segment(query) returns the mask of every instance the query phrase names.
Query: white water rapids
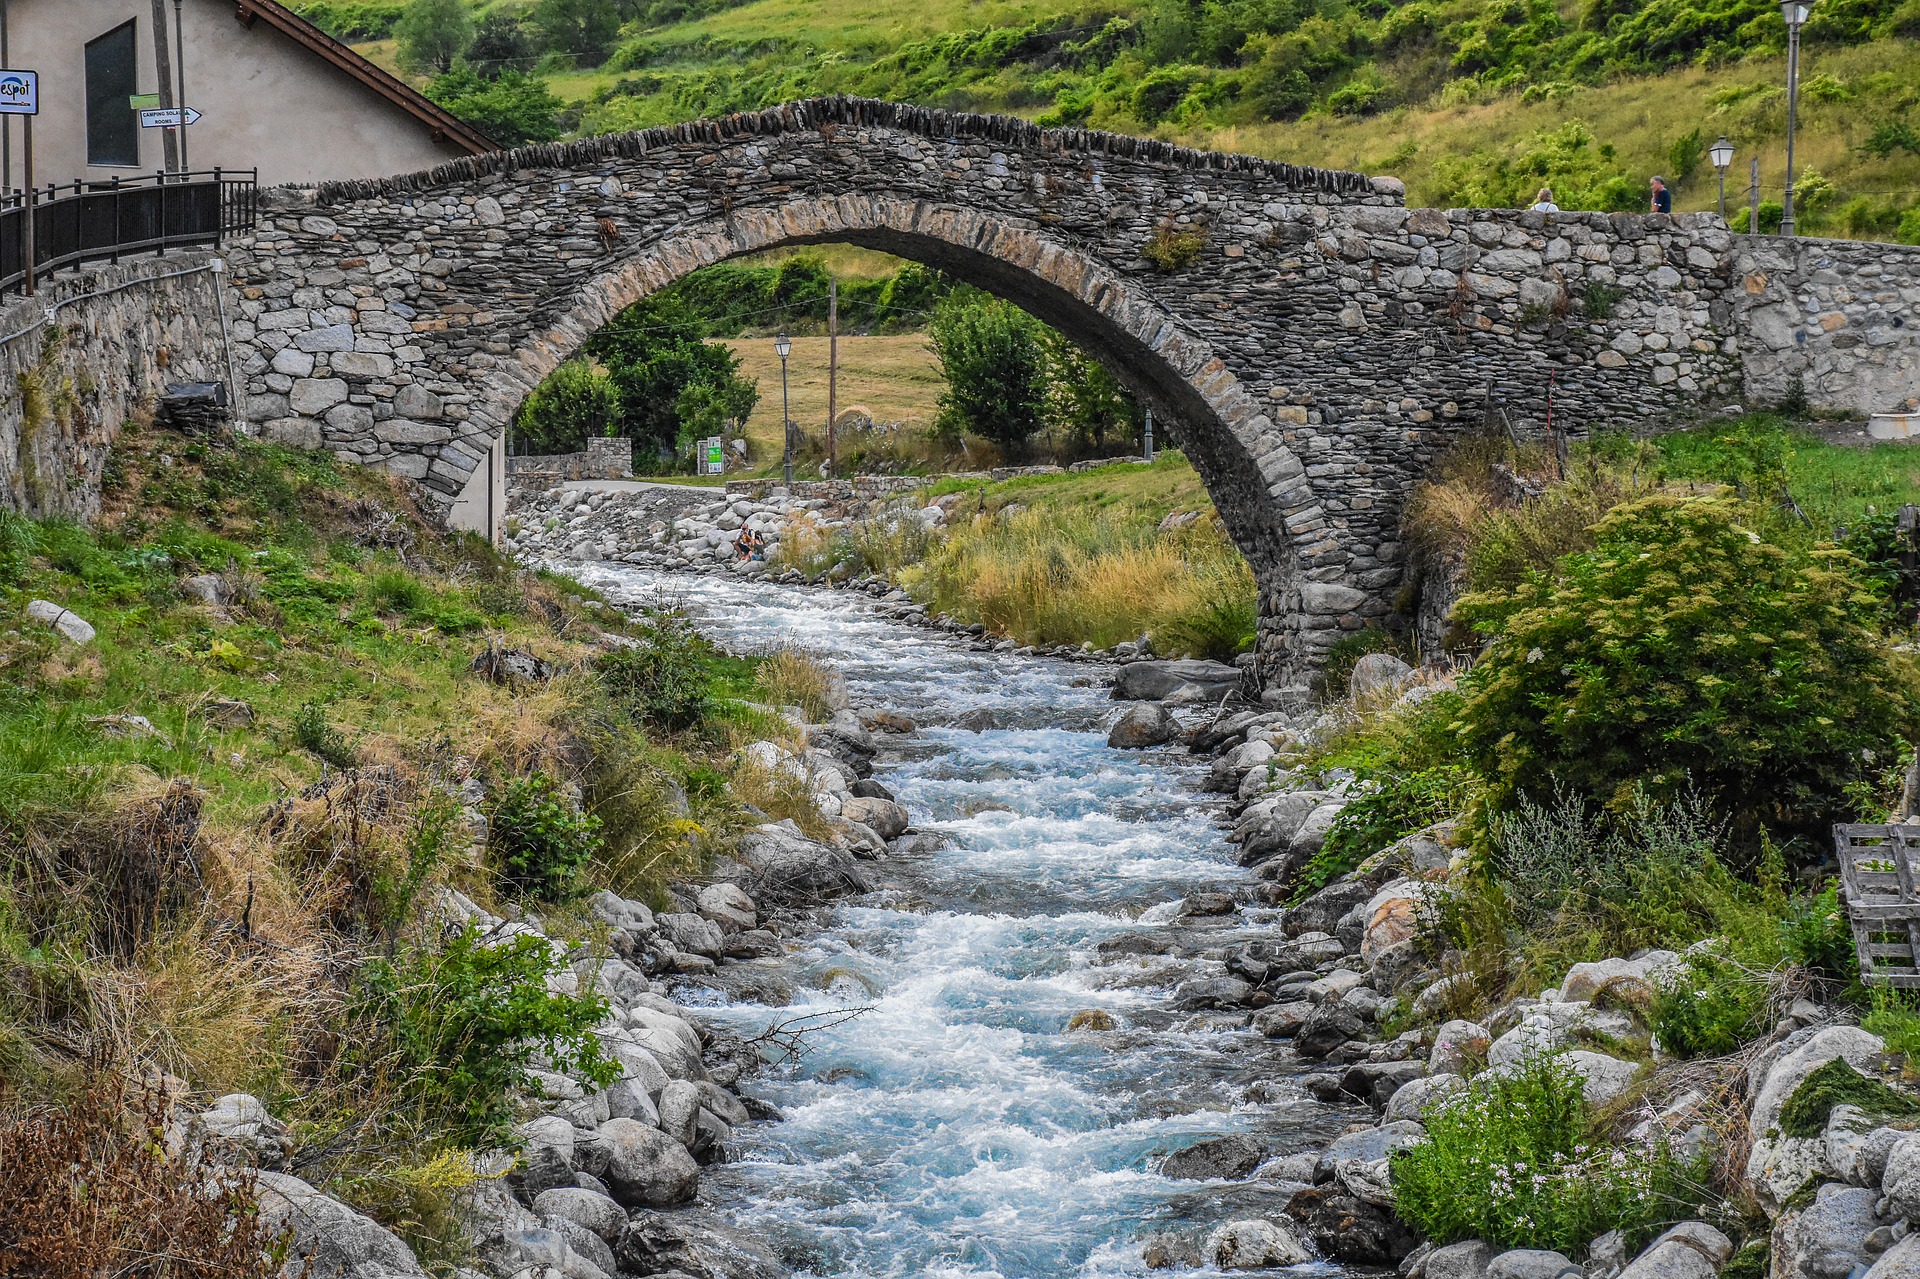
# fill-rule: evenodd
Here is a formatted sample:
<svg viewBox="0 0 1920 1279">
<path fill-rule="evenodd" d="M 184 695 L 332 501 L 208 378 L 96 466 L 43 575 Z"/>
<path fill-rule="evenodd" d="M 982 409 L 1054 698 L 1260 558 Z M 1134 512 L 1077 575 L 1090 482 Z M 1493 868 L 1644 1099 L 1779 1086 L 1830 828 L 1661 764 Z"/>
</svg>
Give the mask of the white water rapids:
<svg viewBox="0 0 1920 1279">
<path fill-rule="evenodd" d="M 814 1036 L 800 1064 L 747 1084 L 785 1113 L 782 1121 L 742 1127 L 701 1191 L 714 1216 L 762 1239 L 805 1274 L 863 1279 L 1088 1279 L 1143 1274 L 1142 1241 L 1162 1229 L 1197 1236 L 1236 1217 L 1281 1216 L 1282 1200 L 1271 1184 L 1174 1181 L 1156 1175 L 1160 1154 L 1235 1131 L 1264 1139 L 1273 1155 L 1317 1149 L 1346 1126 L 1342 1111 L 1312 1101 L 1292 1082 L 1302 1069 L 1286 1049 L 1238 1026 L 1240 1017 L 1175 1011 L 1171 985 L 1223 971 L 1217 962 L 1096 956 L 1096 943 L 1135 932 L 1164 935 L 1180 897 L 1247 882 L 1195 786 L 1201 765 L 1181 749 L 1122 753 L 1104 744 L 1116 707 L 1081 664 L 970 651 L 962 641 L 879 617 L 864 597 L 594 565 L 573 572 L 618 600 L 678 600 L 705 632 L 735 648 L 799 647 L 832 663 L 847 676 L 855 702 L 901 711 L 924 726 L 883 749 L 874 774 L 909 809 L 916 829 L 948 835 L 951 845 L 928 858 L 875 864 L 885 891 L 834 910 L 826 931 L 799 939 L 787 966 L 797 994 L 790 1010 L 743 1004 L 700 1011 L 747 1034 L 803 1013 L 872 1004 L 872 1011 Z M 1245 918 L 1186 935 L 1216 950 L 1250 936 Z M 937 723 L 984 706 L 1001 726 L 978 734 Z M 1116 1030 L 1068 1032 L 1069 1018 L 1089 1009 L 1110 1014 Z M 1318 1264 L 1298 1274 L 1340 1273 Z"/>
</svg>

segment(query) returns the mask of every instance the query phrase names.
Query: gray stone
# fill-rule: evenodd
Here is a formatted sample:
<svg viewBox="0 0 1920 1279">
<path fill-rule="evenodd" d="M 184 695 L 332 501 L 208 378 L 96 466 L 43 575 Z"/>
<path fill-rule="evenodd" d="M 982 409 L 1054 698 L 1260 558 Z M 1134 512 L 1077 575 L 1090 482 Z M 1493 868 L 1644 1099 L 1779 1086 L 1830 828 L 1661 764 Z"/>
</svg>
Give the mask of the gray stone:
<svg viewBox="0 0 1920 1279">
<path fill-rule="evenodd" d="M 1168 1156 L 1161 1164 L 1160 1174 L 1168 1178 L 1186 1180 L 1244 1180 L 1258 1167 L 1265 1156 L 1265 1147 L 1250 1138 L 1238 1134 L 1202 1141 Z"/>
<path fill-rule="evenodd" d="M 656 916 L 656 923 L 660 931 L 679 949 L 717 959 L 724 953 L 725 939 L 719 927 L 711 921 L 693 913 L 664 913 Z"/>
<path fill-rule="evenodd" d="M 399 388 L 394 397 L 393 406 L 396 416 L 416 420 L 437 420 L 445 413 L 442 398 L 416 384 L 410 384 Z"/>
<path fill-rule="evenodd" d="M 290 1237 L 289 1258 L 296 1263 L 293 1272 L 302 1273 L 309 1279 L 426 1279 L 426 1274 L 405 1244 L 388 1230 L 294 1177 L 262 1170 L 256 1174 L 261 1221 L 270 1235 L 286 1232 Z"/>
<path fill-rule="evenodd" d="M 1170 713 L 1162 706 L 1153 702 L 1144 702 L 1128 708 L 1111 728 L 1107 740 L 1109 747 L 1120 749 L 1143 749 L 1163 745 L 1171 741 L 1178 735 L 1179 726 Z"/>
<path fill-rule="evenodd" d="M 355 336 L 353 325 L 342 323 L 314 329 L 295 335 L 294 344 L 302 352 L 317 353 L 351 352 L 354 348 Z"/>
<path fill-rule="evenodd" d="M 1245 1219 L 1228 1223 L 1218 1228 L 1209 1236 L 1204 1249 L 1205 1258 L 1220 1269 L 1227 1271 L 1269 1269 L 1303 1264 L 1311 1258 L 1304 1246 L 1282 1225 L 1262 1219 Z"/>
<path fill-rule="evenodd" d="M 1217 662 L 1197 660 L 1168 661 L 1136 662 L 1122 667 L 1116 676 L 1113 696 L 1117 699 L 1158 701 L 1184 685 L 1190 684 L 1216 691 L 1220 697 L 1238 687 L 1241 673 L 1236 667 Z"/>
<path fill-rule="evenodd" d="M 1620 1273 L 1619 1279 L 1713 1279 L 1734 1253 L 1732 1241 L 1715 1227 L 1702 1222 L 1692 1221 L 1677 1224 L 1659 1237 Z"/>
<path fill-rule="evenodd" d="M 614 1199 L 625 1207 L 671 1207 L 692 1201 L 697 1188 L 698 1167 L 683 1144 L 656 1129 L 630 1119 L 611 1119 L 599 1129 L 595 1157 L 587 1169 L 606 1183 Z"/>
<path fill-rule="evenodd" d="M 1583 1271 L 1562 1254 L 1547 1250 L 1513 1250 L 1496 1255 L 1487 1265 L 1484 1279 L 1580 1279 Z"/>
<path fill-rule="evenodd" d="M 1383 1117 L 1389 1121 L 1420 1121 L 1428 1109 L 1462 1092 L 1465 1086 L 1464 1080 L 1456 1074 L 1439 1074 L 1411 1080 L 1403 1084 L 1394 1092 L 1385 1109 Z"/>
<path fill-rule="evenodd" d="M 1352 1159 L 1370 1164 L 1389 1157 L 1394 1150 L 1419 1143 L 1425 1136 L 1425 1129 L 1417 1122 L 1393 1121 L 1376 1128 L 1346 1134 L 1336 1139 L 1327 1147 L 1326 1156 L 1332 1161 Z"/>
<path fill-rule="evenodd" d="M 313 355 L 290 346 L 274 354 L 270 362 L 271 368 L 277 372 L 295 378 L 308 378 L 315 368 L 315 359 Z"/>
<path fill-rule="evenodd" d="M 427 423 L 405 418 L 392 418 L 373 426 L 374 437 L 382 442 L 400 445 L 416 445 L 442 442 L 452 438 L 452 429 L 437 423 Z"/>
<path fill-rule="evenodd" d="M 659 1130 L 688 1148 L 694 1146 L 698 1113 L 701 1107 L 701 1094 L 697 1085 L 689 1081 L 674 1080 L 667 1085 L 658 1098 L 659 1116 Z"/>
<path fill-rule="evenodd" d="M 1364 654 L 1353 666 L 1349 679 L 1349 693 L 1356 699 L 1370 698 L 1397 691 L 1405 685 L 1412 675 L 1412 668 L 1399 658 L 1387 653 Z"/>
<path fill-rule="evenodd" d="M 264 422 L 261 427 L 261 435 L 266 441 L 282 444 L 292 448 L 314 450 L 323 446 L 322 424 L 308 417 L 284 417 Z"/>
<path fill-rule="evenodd" d="M 755 929 L 758 921 L 757 911 L 751 898 L 736 885 L 729 883 L 718 883 L 705 886 L 698 893 L 696 903 L 699 912 L 706 918 L 720 925 L 724 931 L 736 930 L 743 931 Z"/>
<path fill-rule="evenodd" d="M 1488 1266 L 1496 1254 L 1496 1250 L 1485 1242 L 1478 1240 L 1468 1240 L 1437 1248 L 1426 1257 L 1424 1265 L 1424 1279 L 1485 1279 Z"/>
<path fill-rule="evenodd" d="M 289 403 L 294 413 L 309 417 L 318 416 L 331 408 L 348 400 L 349 386 L 343 379 L 333 378 L 320 379 L 306 378 L 295 382 L 289 395 Z"/>
<path fill-rule="evenodd" d="M 83 644 L 92 642 L 96 635 L 96 629 L 82 617 L 63 606 L 44 600 L 36 599 L 29 602 L 26 609 L 26 617 L 49 627 L 70 643 Z"/>
<path fill-rule="evenodd" d="M 897 838 L 907 830 L 910 824 L 909 814 L 903 806 L 885 799 L 851 797 L 841 801 L 842 815 L 871 829 L 884 841 Z"/>
<path fill-rule="evenodd" d="M 1602 1108 L 1611 1104 L 1629 1091 L 1641 1071 L 1637 1064 L 1590 1051 L 1576 1050 L 1567 1054 L 1565 1059 L 1569 1067 L 1580 1075 L 1583 1081 L 1583 1094 L 1588 1105 L 1595 1108 Z"/>
<path fill-rule="evenodd" d="M 1898 1216 L 1909 1218 L 1920 1218 L 1920 1135 L 1907 1135 L 1890 1144 L 1886 1157 L 1880 1187 L 1886 1198 L 1889 1211 Z"/>
<path fill-rule="evenodd" d="M 1920 1279 L 1920 1233 L 1910 1233 L 1902 1238 L 1878 1258 L 1866 1272 L 1863 1279 Z"/>
</svg>

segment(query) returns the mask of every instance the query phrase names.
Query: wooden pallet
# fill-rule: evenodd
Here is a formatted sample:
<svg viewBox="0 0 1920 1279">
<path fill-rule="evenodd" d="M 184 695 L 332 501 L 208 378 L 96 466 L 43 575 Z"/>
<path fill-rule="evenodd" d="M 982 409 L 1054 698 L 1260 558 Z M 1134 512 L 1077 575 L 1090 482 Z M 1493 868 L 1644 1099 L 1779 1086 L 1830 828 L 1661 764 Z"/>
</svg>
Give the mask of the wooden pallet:
<svg viewBox="0 0 1920 1279">
<path fill-rule="evenodd" d="M 1920 874 L 1915 864 L 1920 858 L 1920 825 L 1836 824 L 1835 841 L 1841 869 L 1842 892 L 1864 983 L 1920 989 Z"/>
</svg>

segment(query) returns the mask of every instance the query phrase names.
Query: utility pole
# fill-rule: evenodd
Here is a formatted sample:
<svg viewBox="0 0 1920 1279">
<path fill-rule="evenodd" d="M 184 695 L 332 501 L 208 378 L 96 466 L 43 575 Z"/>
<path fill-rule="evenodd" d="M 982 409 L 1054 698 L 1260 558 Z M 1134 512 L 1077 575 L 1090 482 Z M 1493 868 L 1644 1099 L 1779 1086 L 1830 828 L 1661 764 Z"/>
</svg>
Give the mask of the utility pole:
<svg viewBox="0 0 1920 1279">
<path fill-rule="evenodd" d="M 181 123 L 177 130 L 179 141 L 179 167 L 183 174 L 189 169 L 186 114 L 188 105 L 186 96 L 184 71 L 183 0 L 174 0 L 176 56 L 178 83 L 177 106 L 181 113 Z"/>
<path fill-rule="evenodd" d="M 155 65 L 158 84 L 158 105 L 163 108 L 170 108 L 180 105 L 175 96 L 173 56 L 169 45 L 166 0 L 151 0 Z M 177 173 L 182 167 L 179 156 L 180 130 L 171 127 L 161 130 L 163 150 L 163 169 Z"/>
<path fill-rule="evenodd" d="M 831 479 L 837 472 L 836 429 L 837 395 L 837 279 L 830 279 L 829 294 L 829 382 L 827 408 L 827 475 Z"/>
<path fill-rule="evenodd" d="M 10 116 L 0 116 L 0 196 L 10 193 L 12 186 L 12 129 Z M 10 65 L 8 29 L 9 0 L 0 0 L 0 67 Z"/>
<path fill-rule="evenodd" d="M 1756 157 L 1750 161 L 1749 215 L 1749 233 L 1756 236 L 1759 232 L 1760 160 Z"/>
</svg>

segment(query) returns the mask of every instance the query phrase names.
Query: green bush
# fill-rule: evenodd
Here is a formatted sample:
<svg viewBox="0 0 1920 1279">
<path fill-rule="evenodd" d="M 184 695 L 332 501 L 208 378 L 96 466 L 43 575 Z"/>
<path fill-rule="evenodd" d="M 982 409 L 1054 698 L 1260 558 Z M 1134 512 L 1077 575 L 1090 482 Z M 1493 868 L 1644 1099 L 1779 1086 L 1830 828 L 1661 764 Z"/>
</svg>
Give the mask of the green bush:
<svg viewBox="0 0 1920 1279">
<path fill-rule="evenodd" d="M 1013 304 L 978 294 L 955 294 L 937 308 L 930 329 L 930 341 L 947 386 L 939 398 L 939 429 L 957 437 L 961 431 L 972 431 L 1011 450 L 1018 450 L 1043 425 L 1047 402 L 1045 327 Z"/>
<path fill-rule="evenodd" d="M 1618 811 L 1644 788 L 1658 798 L 1694 789 L 1728 818 L 1740 850 L 1756 856 L 1764 830 L 1823 840 L 1829 823 L 1852 818 L 1846 790 L 1895 757 L 1920 721 L 1913 667 L 1882 641 L 1884 603 L 1861 583 L 1859 561 L 1832 547 L 1798 553 L 1770 543 L 1751 527 L 1746 509 L 1727 499 L 1657 495 L 1617 508 L 1597 527 L 1595 549 L 1562 559 L 1556 578 L 1537 576 L 1512 590 L 1468 596 L 1459 614 L 1494 639 L 1465 681 L 1461 737 L 1468 759 L 1487 781 L 1496 810 L 1520 792 L 1543 793 L 1560 784 Z"/>
<path fill-rule="evenodd" d="M 1704 950 L 1688 957 L 1678 970 L 1660 979 L 1650 1016 L 1650 1025 L 1665 1050 L 1683 1057 L 1726 1056 L 1767 1029 L 1768 974 L 1753 972 L 1718 950 Z"/>
<path fill-rule="evenodd" d="M 613 434 L 620 420 L 620 395 L 610 376 L 585 360 L 573 359 L 562 363 L 525 399 L 513 423 L 524 452 L 553 454 L 581 451 L 588 440 Z"/>
<path fill-rule="evenodd" d="M 463 63 L 434 78 L 426 87 L 426 96 L 503 146 L 512 147 L 557 140 L 561 134 L 560 113 L 564 104 L 534 75 L 508 68 L 483 76 Z"/>
<path fill-rule="evenodd" d="M 595 668 L 600 681 L 615 705 L 637 722 L 669 730 L 688 729 L 706 717 L 714 707 L 716 677 L 714 647 L 683 617 L 668 613 L 639 630 L 637 647 L 617 649 L 598 658 Z"/>
<path fill-rule="evenodd" d="M 1664 1144 L 1609 1147 L 1593 1133 L 1579 1075 L 1556 1056 L 1532 1058 L 1509 1073 L 1482 1073 L 1462 1093 L 1427 1112 L 1427 1140 L 1393 1155 L 1392 1178 L 1396 1215 L 1437 1244 L 1478 1237 L 1499 1248 L 1541 1248 L 1577 1254 L 1597 1235 L 1616 1228 L 1637 1243 L 1655 1227 L 1689 1216 L 1700 1195 L 1690 1173 Z"/>
<path fill-rule="evenodd" d="M 327 763 L 340 768 L 350 768 L 358 763 L 358 754 L 338 728 L 329 721 L 323 704 L 316 700 L 309 700 L 301 705 L 294 714 L 292 725 L 295 743 Z"/>
<path fill-rule="evenodd" d="M 361 969 L 356 1005 L 367 1039 L 357 1058 L 368 1072 L 385 1067 L 392 1055 L 405 1070 L 404 1088 L 424 1110 L 452 1125 L 461 1143 L 474 1150 L 509 1145 L 514 1117 L 510 1094 L 531 1084 L 530 1069 L 536 1060 L 602 1088 L 617 1078 L 617 1067 L 604 1057 L 593 1031 L 609 1011 L 605 999 L 551 993 L 545 979 L 566 969 L 565 961 L 545 938 L 522 934 L 500 941 L 470 923 L 440 949 L 402 948 L 393 959 L 376 959 Z"/>
<path fill-rule="evenodd" d="M 507 782 L 498 792 L 489 815 L 489 844 L 504 886 L 549 901 L 565 900 L 580 894 L 583 873 L 602 846 L 599 818 L 580 812 L 551 776 L 539 774 Z"/>
<path fill-rule="evenodd" d="M 1469 780 L 1465 769 L 1455 765 L 1442 765 L 1410 773 L 1386 773 L 1377 778 L 1376 788 L 1365 793 L 1343 808 L 1328 832 L 1325 842 L 1307 865 L 1298 894 L 1303 897 L 1390 844 L 1457 812 Z"/>
</svg>

